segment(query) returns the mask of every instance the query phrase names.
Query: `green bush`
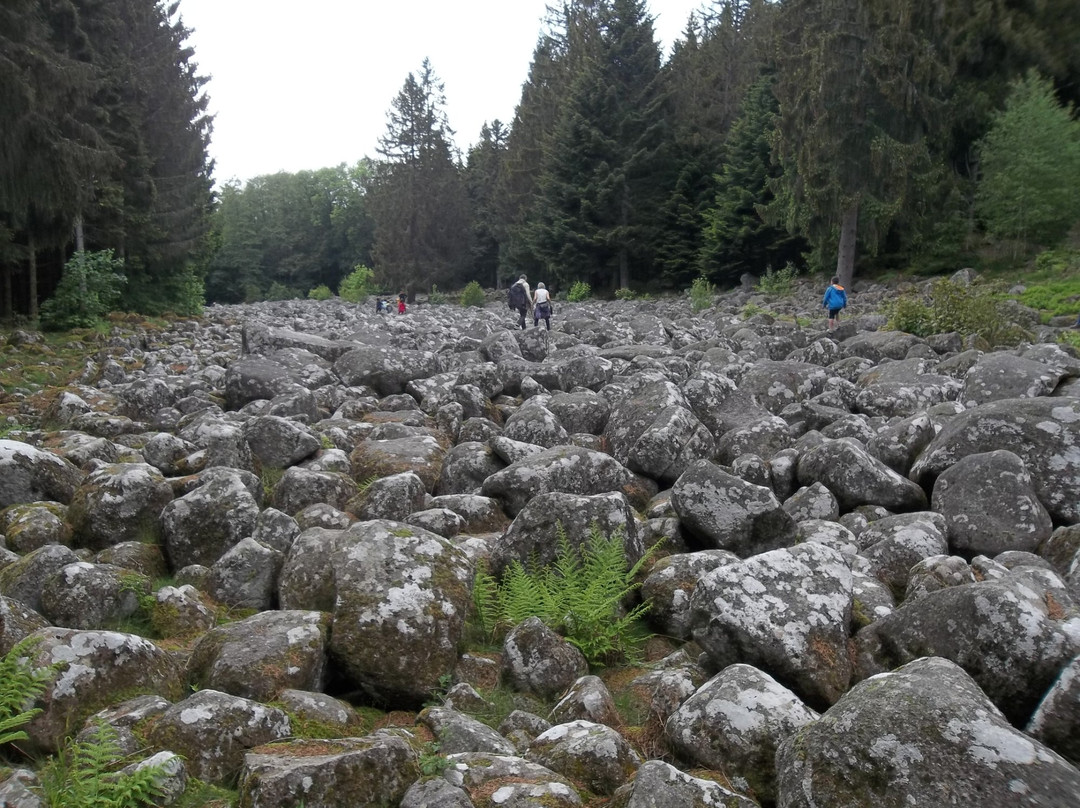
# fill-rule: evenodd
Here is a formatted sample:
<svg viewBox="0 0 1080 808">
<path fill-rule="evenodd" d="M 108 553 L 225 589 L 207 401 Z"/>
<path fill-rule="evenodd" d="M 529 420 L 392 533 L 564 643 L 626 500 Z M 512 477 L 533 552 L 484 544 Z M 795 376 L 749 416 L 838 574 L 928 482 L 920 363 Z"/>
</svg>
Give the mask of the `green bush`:
<svg viewBox="0 0 1080 808">
<path fill-rule="evenodd" d="M 53 296 L 42 305 L 40 315 L 42 327 L 47 330 L 63 330 L 93 327 L 120 302 L 123 287 L 128 281 L 122 273 L 123 261 L 115 257 L 112 250 L 94 252 L 77 251 L 65 264 L 62 277 Z"/>
<path fill-rule="evenodd" d="M 1025 278 L 1025 290 L 1017 297 L 1022 304 L 1053 315 L 1074 315 L 1080 311 L 1080 251 L 1065 249 L 1043 251 L 1037 256 L 1035 262 L 1035 271 L 1031 273 L 1031 279 Z"/>
<path fill-rule="evenodd" d="M 627 287 L 621 287 L 615 291 L 615 298 L 619 300 L 634 300 L 636 296 L 635 292 L 631 289 Z"/>
<path fill-rule="evenodd" d="M 966 286 L 943 278 L 932 282 L 926 295 L 902 295 L 886 307 L 887 327 L 925 337 L 934 334 L 956 332 L 965 336 L 977 335 L 986 340 L 991 346 L 1015 344 L 1026 336 L 1025 330 L 1011 320 L 1006 309 L 1000 284 L 976 282 Z"/>
<path fill-rule="evenodd" d="M 277 301 L 298 299 L 302 296 L 299 290 L 293 288 L 276 281 L 271 284 L 266 293 L 265 299 L 269 301 Z"/>
<path fill-rule="evenodd" d="M 339 296 L 350 303 L 359 303 L 366 299 L 371 292 L 374 274 L 372 270 L 363 265 L 357 265 L 352 273 L 342 280 L 338 292 Z"/>
<path fill-rule="evenodd" d="M 567 299 L 571 302 L 581 302 L 591 298 L 591 288 L 589 284 L 583 281 L 576 281 L 569 290 Z"/>
<path fill-rule="evenodd" d="M 798 269 L 789 261 L 783 269 L 774 271 L 772 267 L 768 267 L 765 275 L 758 280 L 757 290 L 761 292 L 776 295 L 785 295 L 790 294 L 794 281 L 798 275 Z"/>
<path fill-rule="evenodd" d="M 691 302 L 691 307 L 694 312 L 699 312 L 708 308 L 713 304 L 713 300 L 715 293 L 715 287 L 703 274 L 694 280 L 689 291 Z"/>
<path fill-rule="evenodd" d="M 313 288 L 308 293 L 308 298 L 312 300 L 319 300 L 319 301 L 331 299 L 333 294 L 329 287 L 324 284 Z"/>
<path fill-rule="evenodd" d="M 636 630 L 638 621 L 647 611 L 650 605 L 645 601 L 624 614 L 622 605 L 627 596 L 640 586 L 634 579 L 659 545 L 654 546 L 635 564 L 628 569 L 622 531 L 605 537 L 594 523 L 584 545 L 579 549 L 571 547 L 560 523 L 557 529 L 558 550 L 555 564 L 528 571 L 518 560 L 510 563 L 500 584 L 483 566 L 476 576 L 473 593 L 476 616 L 484 633 L 494 639 L 529 617 L 535 616 L 580 649 L 592 666 L 637 659 L 644 636 Z"/>
<path fill-rule="evenodd" d="M 461 294 L 460 299 L 461 305 L 465 307 L 475 307 L 482 308 L 485 304 L 486 300 L 484 292 L 480 285 L 477 281 L 473 280 L 468 283 Z"/>
<path fill-rule="evenodd" d="M 428 296 L 428 301 L 430 304 L 437 305 L 445 304 L 447 301 L 447 297 L 445 293 L 441 292 L 435 284 L 432 284 L 430 292 Z"/>
</svg>

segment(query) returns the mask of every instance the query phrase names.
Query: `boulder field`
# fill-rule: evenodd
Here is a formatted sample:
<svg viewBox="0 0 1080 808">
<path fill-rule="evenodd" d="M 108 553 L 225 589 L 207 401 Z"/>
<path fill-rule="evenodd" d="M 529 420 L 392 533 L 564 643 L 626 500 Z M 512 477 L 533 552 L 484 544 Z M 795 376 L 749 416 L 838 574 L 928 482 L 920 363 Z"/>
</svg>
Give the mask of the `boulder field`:
<svg viewBox="0 0 1080 808">
<path fill-rule="evenodd" d="M 7 395 L 22 404 L 0 440 L 0 655 L 28 637 L 31 665 L 60 664 L 19 749 L 50 755 L 95 718 L 113 726 L 123 750 L 164 765 L 167 804 L 176 803 L 188 777 L 237 790 L 240 808 L 568 806 L 783 808 L 941 806 L 1076 808 L 1080 792 L 1080 358 L 1020 307 L 1030 340 L 1003 347 L 951 333 L 924 338 L 888 330 L 876 309 L 894 290 L 861 282 L 838 329 L 828 331 L 809 284 L 777 301 L 744 289 L 718 295 L 710 309 L 692 314 L 687 298 L 560 304 L 551 329 L 519 329 L 505 306 L 418 305 L 399 317 L 334 299 L 208 307 L 203 318 L 113 336 L 89 350 L 80 378 L 46 396 Z M 467 622 L 478 563 L 498 574 L 515 561 L 553 561 L 560 534 L 577 544 L 593 529 L 622 532 L 630 564 L 661 543 L 641 578 L 655 640 L 625 689 L 646 705 L 643 727 L 627 727 L 612 689 L 576 648 L 534 617 L 511 629 L 498 655 L 467 648 Z M 0 804 L 30 808 L 36 776 L 31 764 L 0 775 Z M 481 722 L 496 680 L 518 706 L 496 728 Z M 410 718 L 350 732 L 367 706 Z M 298 724 L 334 729 L 323 738 Z"/>
</svg>

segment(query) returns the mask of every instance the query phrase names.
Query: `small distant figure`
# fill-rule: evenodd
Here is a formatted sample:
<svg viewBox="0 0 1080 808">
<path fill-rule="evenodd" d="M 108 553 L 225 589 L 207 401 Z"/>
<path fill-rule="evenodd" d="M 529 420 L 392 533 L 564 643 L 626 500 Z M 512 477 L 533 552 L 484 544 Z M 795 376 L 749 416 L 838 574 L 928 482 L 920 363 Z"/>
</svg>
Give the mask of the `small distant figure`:
<svg viewBox="0 0 1080 808">
<path fill-rule="evenodd" d="M 526 275 L 522 274 L 519 278 L 508 290 L 508 305 L 510 309 L 517 312 L 519 316 L 519 326 L 522 330 L 526 329 L 526 312 L 533 304 L 529 286 Z"/>
<path fill-rule="evenodd" d="M 387 311 L 387 306 L 386 301 L 382 298 L 378 296 L 376 303 L 376 312 L 379 314 L 385 314 Z"/>
<path fill-rule="evenodd" d="M 553 312 L 550 295 L 543 282 L 539 282 L 533 298 L 534 302 L 533 316 L 534 320 L 534 328 L 538 326 L 540 320 L 544 319 L 547 330 L 551 330 L 550 319 Z"/>
<path fill-rule="evenodd" d="M 400 315 L 406 313 L 406 294 L 402 291 L 398 296 L 398 314 Z"/>
<path fill-rule="evenodd" d="M 824 308 L 828 310 L 828 330 L 831 331 L 835 329 L 841 310 L 846 307 L 847 301 L 847 296 L 844 287 L 839 284 L 839 278 L 833 275 L 830 286 L 825 291 L 822 304 Z"/>
</svg>

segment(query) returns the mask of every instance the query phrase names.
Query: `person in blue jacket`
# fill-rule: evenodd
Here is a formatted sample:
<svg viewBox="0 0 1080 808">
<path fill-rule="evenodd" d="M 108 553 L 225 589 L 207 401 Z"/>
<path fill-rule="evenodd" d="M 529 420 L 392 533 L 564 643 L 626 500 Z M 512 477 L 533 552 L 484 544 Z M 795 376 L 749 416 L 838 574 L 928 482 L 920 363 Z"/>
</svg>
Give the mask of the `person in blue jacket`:
<svg viewBox="0 0 1080 808">
<path fill-rule="evenodd" d="M 839 316 L 841 310 L 846 307 L 847 301 L 847 296 L 844 287 L 839 284 L 839 278 L 835 275 L 831 280 L 831 284 L 826 290 L 823 297 L 823 307 L 828 310 L 828 328 L 830 331 L 835 329 Z"/>
</svg>

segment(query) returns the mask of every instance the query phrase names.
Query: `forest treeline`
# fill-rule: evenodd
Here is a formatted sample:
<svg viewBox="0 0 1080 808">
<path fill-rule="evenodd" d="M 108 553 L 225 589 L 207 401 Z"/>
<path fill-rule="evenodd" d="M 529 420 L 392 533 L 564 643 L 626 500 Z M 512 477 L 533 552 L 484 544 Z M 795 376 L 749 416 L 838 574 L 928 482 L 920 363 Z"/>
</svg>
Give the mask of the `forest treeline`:
<svg viewBox="0 0 1080 808">
<path fill-rule="evenodd" d="M 177 5 L 140 0 L 6 0 L 0 12 L 0 169 L 0 249 L 5 311 L 28 311 L 50 293 L 81 232 L 87 250 L 111 249 L 123 261 L 123 306 L 143 311 L 186 310 L 196 297 L 225 302 L 303 295 L 321 284 L 333 288 L 358 265 L 369 266 L 385 291 L 462 288 L 471 279 L 495 287 L 523 272 L 559 288 L 581 279 L 595 288 L 684 289 L 700 275 L 720 285 L 789 265 L 836 271 L 848 283 L 860 264 L 933 269 L 974 262 L 979 252 L 1022 258 L 1062 241 L 1080 218 L 1080 129 L 1073 110 L 1080 97 L 1080 12 L 1074 0 L 778 0 L 704 1 L 665 60 L 645 0 L 570 0 L 548 10 L 512 122 L 490 121 L 464 155 L 455 150 L 442 84 L 429 61 L 408 76 L 391 105 L 376 153 L 352 165 L 257 177 L 212 193 L 205 92 Z"/>
</svg>

